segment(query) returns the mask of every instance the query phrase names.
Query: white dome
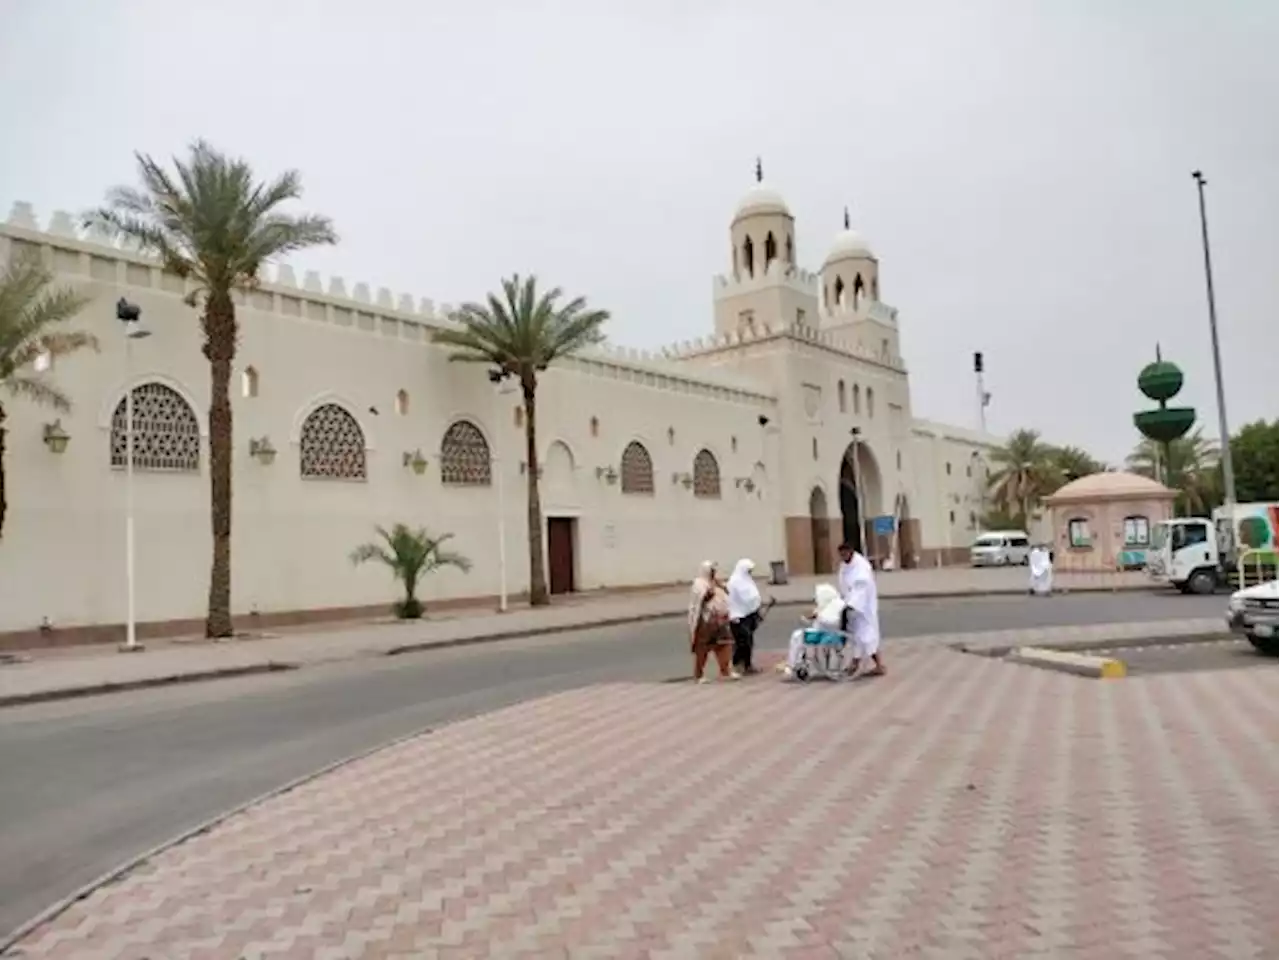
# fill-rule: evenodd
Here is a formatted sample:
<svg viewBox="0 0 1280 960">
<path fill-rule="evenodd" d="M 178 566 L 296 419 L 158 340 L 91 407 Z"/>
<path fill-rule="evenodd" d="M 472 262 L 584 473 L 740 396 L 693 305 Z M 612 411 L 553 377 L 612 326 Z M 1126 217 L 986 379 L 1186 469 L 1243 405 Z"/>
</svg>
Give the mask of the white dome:
<svg viewBox="0 0 1280 960">
<path fill-rule="evenodd" d="M 873 258 L 874 256 L 868 241 L 859 234 L 851 229 L 845 229 L 837 235 L 833 242 L 825 261 L 829 263 L 838 260 L 853 258 Z"/>
<path fill-rule="evenodd" d="M 790 217 L 791 213 L 780 193 L 758 181 L 747 192 L 739 202 L 735 210 L 734 220 L 754 215 L 781 215 Z"/>
</svg>

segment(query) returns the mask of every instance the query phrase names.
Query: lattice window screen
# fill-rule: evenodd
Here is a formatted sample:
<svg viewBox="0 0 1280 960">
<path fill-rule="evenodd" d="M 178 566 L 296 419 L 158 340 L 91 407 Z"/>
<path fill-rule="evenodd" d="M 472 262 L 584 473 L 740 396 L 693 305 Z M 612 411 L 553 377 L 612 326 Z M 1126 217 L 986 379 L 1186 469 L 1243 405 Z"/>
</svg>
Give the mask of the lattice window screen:
<svg viewBox="0 0 1280 960">
<path fill-rule="evenodd" d="M 179 472 L 198 472 L 200 465 L 201 441 L 197 416 L 185 399 L 175 390 L 161 383 L 152 382 L 133 387 L 133 465 L 135 470 Z M 110 462 L 113 467 L 125 467 L 127 459 L 126 413 L 128 401 L 122 397 L 113 413 L 110 436 Z"/>
<path fill-rule="evenodd" d="M 300 439 L 300 474 L 306 478 L 362 480 L 367 479 L 366 441 L 363 431 L 353 415 L 337 404 L 324 404 L 311 412 L 303 423 Z"/>
</svg>

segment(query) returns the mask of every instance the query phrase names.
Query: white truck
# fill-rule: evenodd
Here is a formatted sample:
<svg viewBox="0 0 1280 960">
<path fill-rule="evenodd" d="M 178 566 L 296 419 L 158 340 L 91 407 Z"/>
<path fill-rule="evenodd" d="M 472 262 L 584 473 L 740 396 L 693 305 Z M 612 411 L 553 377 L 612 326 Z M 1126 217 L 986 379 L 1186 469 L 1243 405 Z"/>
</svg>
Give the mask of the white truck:
<svg viewBox="0 0 1280 960">
<path fill-rule="evenodd" d="M 1212 520 L 1201 517 L 1178 518 L 1154 524 L 1146 560 L 1146 571 L 1153 581 L 1170 584 L 1185 593 L 1209 594 L 1225 584 L 1237 589 L 1276 578 L 1278 517 L 1280 506 L 1275 503 L 1249 503 L 1215 509 Z"/>
</svg>

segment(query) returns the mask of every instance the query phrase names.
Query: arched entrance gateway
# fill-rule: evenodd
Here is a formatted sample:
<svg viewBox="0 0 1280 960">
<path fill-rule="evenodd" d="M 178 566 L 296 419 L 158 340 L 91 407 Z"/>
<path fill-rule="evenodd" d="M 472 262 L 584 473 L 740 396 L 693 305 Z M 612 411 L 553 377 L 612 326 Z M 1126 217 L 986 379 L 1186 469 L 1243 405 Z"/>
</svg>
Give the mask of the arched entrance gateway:
<svg viewBox="0 0 1280 960">
<path fill-rule="evenodd" d="M 815 574 L 830 573 L 833 567 L 833 546 L 830 542 L 827 498 L 821 487 L 813 487 L 809 502 L 811 544 L 813 552 L 813 570 Z"/>
<path fill-rule="evenodd" d="M 897 545 L 897 565 L 901 568 L 908 569 L 918 566 L 917 524 L 911 517 L 908 497 L 906 493 L 899 493 L 897 500 L 897 508 L 896 512 L 898 536 Z"/>
<path fill-rule="evenodd" d="M 872 535 L 871 519 L 882 514 L 880 473 L 874 457 L 864 440 L 857 439 L 850 443 L 841 459 L 839 478 L 839 491 L 843 540 L 871 558 L 889 555 Z"/>
</svg>

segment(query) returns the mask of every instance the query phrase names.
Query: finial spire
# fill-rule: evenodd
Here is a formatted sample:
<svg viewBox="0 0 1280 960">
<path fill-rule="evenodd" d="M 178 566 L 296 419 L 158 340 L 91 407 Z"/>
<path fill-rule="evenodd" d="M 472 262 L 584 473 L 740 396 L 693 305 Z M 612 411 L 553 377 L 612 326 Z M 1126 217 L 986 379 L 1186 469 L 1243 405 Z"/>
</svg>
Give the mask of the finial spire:
<svg viewBox="0 0 1280 960">
<path fill-rule="evenodd" d="M 755 174 L 757 183 L 762 182 L 762 164 L 761 159 L 758 155 L 756 159 Z"/>
<path fill-rule="evenodd" d="M 1156 347 L 1156 358 L 1157 362 L 1162 362 L 1161 350 L 1159 342 L 1157 342 Z"/>
<path fill-rule="evenodd" d="M 846 205 L 843 212 L 843 222 L 845 230 L 849 230 L 851 226 L 849 210 Z"/>
</svg>

